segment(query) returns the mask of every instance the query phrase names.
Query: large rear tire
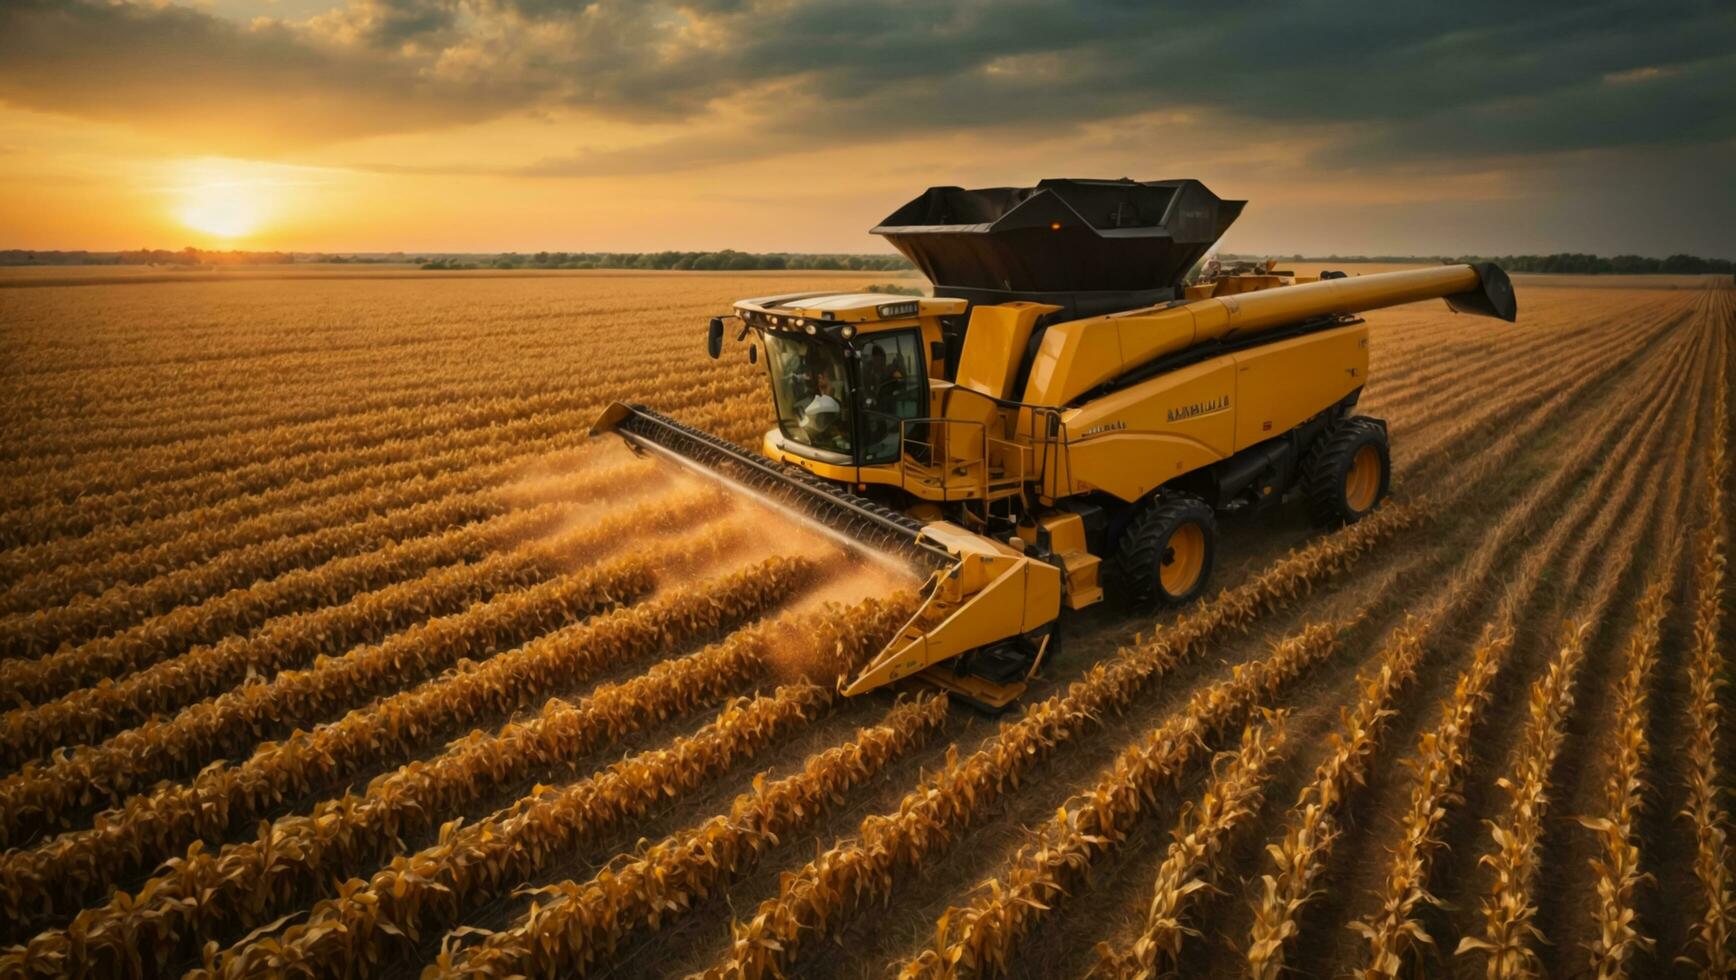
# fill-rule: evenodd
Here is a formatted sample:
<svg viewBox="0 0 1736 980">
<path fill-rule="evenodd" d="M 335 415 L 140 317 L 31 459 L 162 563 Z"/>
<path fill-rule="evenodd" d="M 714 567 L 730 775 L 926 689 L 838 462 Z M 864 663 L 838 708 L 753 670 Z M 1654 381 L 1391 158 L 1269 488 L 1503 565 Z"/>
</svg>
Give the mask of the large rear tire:
<svg viewBox="0 0 1736 980">
<path fill-rule="evenodd" d="M 1320 437 L 1307 463 L 1303 478 L 1305 494 L 1313 521 L 1323 528 L 1334 528 L 1357 522 L 1374 510 L 1387 495 L 1390 487 L 1390 456 L 1385 426 L 1373 418 L 1355 416 L 1342 419 Z"/>
<path fill-rule="evenodd" d="M 1142 505 L 1139 513 L 1123 533 L 1116 552 L 1116 569 L 1124 601 L 1132 607 L 1173 606 L 1191 602 L 1205 590 L 1215 562 L 1217 528 L 1213 509 L 1197 496 L 1164 492 Z"/>
</svg>

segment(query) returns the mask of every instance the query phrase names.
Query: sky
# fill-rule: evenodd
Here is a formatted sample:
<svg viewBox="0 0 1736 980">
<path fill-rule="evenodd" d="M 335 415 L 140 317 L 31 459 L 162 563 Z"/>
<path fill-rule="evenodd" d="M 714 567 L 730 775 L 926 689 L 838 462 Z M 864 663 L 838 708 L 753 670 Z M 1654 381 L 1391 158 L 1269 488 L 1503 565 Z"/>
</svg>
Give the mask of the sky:
<svg viewBox="0 0 1736 980">
<path fill-rule="evenodd" d="M 194 247 L 354 251 L 650 250 L 891 251 L 867 229 L 928 186 L 1027 186 L 1044 177 L 1198 178 L 1221 196 L 1252 202 L 1223 242 L 1228 251 L 1273 254 L 1498 254 L 1563 251 L 1736 257 L 1736 4 L 1730 0 L 1618 2 L 1069 0 L 0 0 L 0 249 Z"/>
</svg>

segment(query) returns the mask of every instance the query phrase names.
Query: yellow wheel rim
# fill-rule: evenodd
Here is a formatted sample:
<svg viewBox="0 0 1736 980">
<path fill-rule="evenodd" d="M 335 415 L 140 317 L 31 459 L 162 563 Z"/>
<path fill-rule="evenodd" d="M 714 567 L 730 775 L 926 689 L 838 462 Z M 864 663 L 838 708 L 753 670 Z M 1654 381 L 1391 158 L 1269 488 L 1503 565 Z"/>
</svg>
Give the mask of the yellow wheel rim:
<svg viewBox="0 0 1736 980">
<path fill-rule="evenodd" d="M 1205 537 L 1203 529 L 1197 524 L 1189 522 L 1177 528 L 1172 532 L 1164 552 L 1160 568 L 1160 581 L 1165 591 L 1172 596 L 1183 595 L 1195 585 L 1203 571 L 1205 560 Z"/>
<path fill-rule="evenodd" d="M 1359 513 L 1369 510 L 1376 502 L 1381 480 L 1381 464 L 1377 448 L 1372 445 L 1365 445 L 1359 449 L 1353 458 L 1346 477 L 1346 503 L 1351 510 Z"/>
</svg>

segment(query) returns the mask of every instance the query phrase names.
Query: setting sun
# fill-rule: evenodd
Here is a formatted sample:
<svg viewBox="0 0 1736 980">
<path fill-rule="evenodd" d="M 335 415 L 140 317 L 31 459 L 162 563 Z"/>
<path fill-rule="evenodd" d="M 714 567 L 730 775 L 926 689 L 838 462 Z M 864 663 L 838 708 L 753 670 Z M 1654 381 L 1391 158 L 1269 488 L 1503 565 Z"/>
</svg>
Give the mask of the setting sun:
<svg viewBox="0 0 1736 980">
<path fill-rule="evenodd" d="M 266 207 L 257 188 L 234 184 L 215 184 L 191 188 L 183 193 L 183 200 L 175 212 L 176 218 L 189 228 L 215 236 L 232 239 L 251 234 L 260 224 Z"/>
</svg>

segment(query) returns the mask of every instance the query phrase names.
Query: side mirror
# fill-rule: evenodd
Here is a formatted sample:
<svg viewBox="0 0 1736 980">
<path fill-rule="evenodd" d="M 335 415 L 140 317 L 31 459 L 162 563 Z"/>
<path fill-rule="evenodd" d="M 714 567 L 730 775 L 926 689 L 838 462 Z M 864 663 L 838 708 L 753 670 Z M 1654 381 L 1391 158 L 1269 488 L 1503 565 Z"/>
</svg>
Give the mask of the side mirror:
<svg viewBox="0 0 1736 980">
<path fill-rule="evenodd" d="M 723 336 L 723 320 L 719 317 L 714 317 L 709 320 L 707 339 L 707 352 L 712 359 L 718 359 L 721 355 Z"/>
<path fill-rule="evenodd" d="M 751 364 L 757 364 L 757 345 L 753 346 L 750 346 L 748 352 L 748 359 Z"/>
</svg>

